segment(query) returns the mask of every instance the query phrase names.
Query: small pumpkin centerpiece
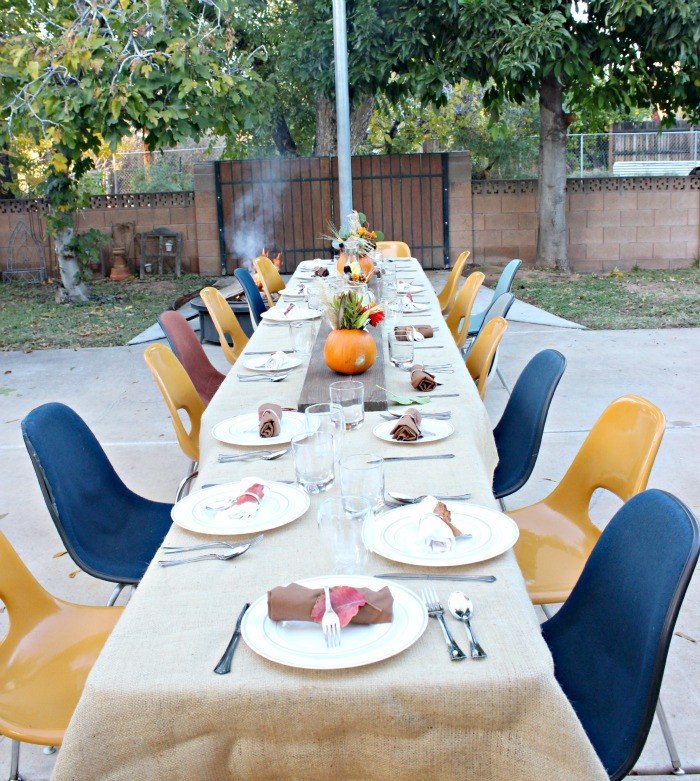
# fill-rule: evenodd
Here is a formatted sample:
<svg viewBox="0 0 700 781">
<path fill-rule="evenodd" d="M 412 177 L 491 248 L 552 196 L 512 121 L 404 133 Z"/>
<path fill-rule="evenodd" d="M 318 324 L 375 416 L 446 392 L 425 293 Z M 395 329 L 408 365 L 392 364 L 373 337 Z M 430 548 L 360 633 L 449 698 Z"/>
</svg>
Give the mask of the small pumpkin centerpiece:
<svg viewBox="0 0 700 781">
<path fill-rule="evenodd" d="M 371 367 L 376 359 L 377 351 L 375 340 L 366 329 L 366 325 L 377 326 L 385 317 L 380 305 L 367 305 L 366 300 L 362 294 L 353 290 L 346 290 L 332 297 L 326 307 L 328 317 L 333 329 L 327 337 L 324 347 L 324 359 L 330 369 L 341 374 L 353 375 L 362 373 Z"/>
<path fill-rule="evenodd" d="M 369 279 L 375 266 L 368 253 L 376 249 L 377 242 L 384 240 L 384 234 L 377 230 L 370 230 L 367 226 L 367 218 L 365 214 L 353 210 L 347 218 L 347 225 L 342 225 L 338 230 L 330 225 L 330 239 L 334 248 L 341 251 L 337 261 L 336 267 L 339 274 L 348 273 L 348 269 L 353 261 L 358 261 L 363 273 Z"/>
</svg>

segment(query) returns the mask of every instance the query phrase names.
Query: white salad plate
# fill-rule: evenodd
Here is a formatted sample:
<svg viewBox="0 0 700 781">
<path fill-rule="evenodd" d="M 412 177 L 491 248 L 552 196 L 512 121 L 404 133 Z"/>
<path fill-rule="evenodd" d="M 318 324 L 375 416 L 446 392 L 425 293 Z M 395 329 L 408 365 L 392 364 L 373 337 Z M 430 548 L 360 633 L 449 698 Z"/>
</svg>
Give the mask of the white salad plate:
<svg viewBox="0 0 700 781">
<path fill-rule="evenodd" d="M 212 430 L 212 437 L 226 444 L 261 447 L 261 445 L 268 446 L 289 443 L 294 435 L 305 432 L 305 417 L 303 413 L 289 411 L 283 413 L 280 425 L 280 434 L 274 437 L 262 438 L 259 434 L 259 418 L 257 412 L 243 414 L 220 422 Z"/>
<path fill-rule="evenodd" d="M 454 427 L 450 422 L 436 419 L 422 420 L 420 426 L 423 437 L 415 441 L 399 441 L 392 438 L 391 431 L 398 424 L 398 419 L 383 422 L 374 427 L 373 434 L 383 441 L 401 445 L 417 445 L 434 442 L 445 438 L 454 433 Z"/>
<path fill-rule="evenodd" d="M 266 367 L 265 363 L 273 353 L 253 358 L 244 363 L 245 368 L 253 371 L 268 372 L 278 372 L 287 370 L 301 365 L 301 360 L 294 356 L 286 355 L 284 362 L 272 368 Z"/>
<path fill-rule="evenodd" d="M 280 304 L 269 310 L 263 311 L 260 318 L 272 322 L 290 322 L 302 320 L 314 319 L 321 316 L 320 311 L 294 305 L 294 308 L 285 315 L 284 313 L 289 305 Z"/>
</svg>

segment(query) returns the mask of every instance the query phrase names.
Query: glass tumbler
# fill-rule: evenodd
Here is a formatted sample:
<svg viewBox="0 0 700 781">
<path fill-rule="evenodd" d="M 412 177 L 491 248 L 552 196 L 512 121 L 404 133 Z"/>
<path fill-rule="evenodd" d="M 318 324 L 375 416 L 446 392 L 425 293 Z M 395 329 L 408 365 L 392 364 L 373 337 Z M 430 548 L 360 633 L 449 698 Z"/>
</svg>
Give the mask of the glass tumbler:
<svg viewBox="0 0 700 781">
<path fill-rule="evenodd" d="M 370 453 L 358 453 L 342 456 L 339 469 L 341 492 L 342 496 L 363 496 L 370 501 L 373 511 L 377 511 L 384 505 L 384 477 L 383 460 L 380 456 Z"/>
<path fill-rule="evenodd" d="M 296 434 L 291 441 L 295 464 L 296 482 L 304 488 L 310 494 L 320 493 L 327 490 L 332 486 L 334 479 L 334 460 L 333 439 L 330 433 L 319 431 Z"/>
<path fill-rule="evenodd" d="M 362 538 L 362 524 L 373 516 L 369 500 L 364 497 L 354 496 L 343 496 L 341 497 L 330 497 L 322 501 L 318 509 L 317 518 L 321 539 L 334 561 L 335 572 L 341 574 L 357 574 L 363 572 L 368 553 Z"/>
<path fill-rule="evenodd" d="M 289 323 L 290 338 L 295 355 L 299 357 L 307 357 L 311 354 L 314 344 L 316 336 L 316 324 L 311 320 L 302 320 Z"/>
<path fill-rule="evenodd" d="M 402 368 L 410 368 L 414 362 L 414 343 L 412 331 L 407 330 L 402 333 L 403 340 L 398 338 L 393 327 L 388 334 L 389 357 L 392 364 L 397 367 Z"/>
<path fill-rule="evenodd" d="M 330 384 L 329 389 L 331 402 L 340 405 L 344 412 L 346 430 L 358 428 L 364 422 L 364 384 L 356 380 L 342 380 Z"/>
<path fill-rule="evenodd" d="M 305 411 L 305 427 L 307 432 L 322 431 L 331 435 L 333 439 L 334 456 L 336 467 L 338 467 L 342 452 L 343 442 L 345 434 L 345 419 L 342 406 L 327 402 L 323 402 L 308 406 Z"/>
</svg>

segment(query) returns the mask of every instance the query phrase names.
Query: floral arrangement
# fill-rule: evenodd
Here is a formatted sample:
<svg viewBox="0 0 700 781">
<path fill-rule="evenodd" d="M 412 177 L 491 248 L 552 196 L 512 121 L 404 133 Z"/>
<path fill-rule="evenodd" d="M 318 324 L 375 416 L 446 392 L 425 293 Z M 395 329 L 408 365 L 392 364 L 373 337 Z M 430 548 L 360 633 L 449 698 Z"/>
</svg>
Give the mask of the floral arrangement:
<svg viewBox="0 0 700 781">
<path fill-rule="evenodd" d="M 329 225 L 330 235 L 322 238 L 330 239 L 335 249 L 343 249 L 346 242 L 350 240 L 358 241 L 358 251 L 361 256 L 375 249 L 377 242 L 384 240 L 384 234 L 378 230 L 371 230 L 366 226 L 367 218 L 365 214 L 353 210 L 348 216 L 347 225 L 343 225 L 337 230 L 333 225 Z"/>
<path fill-rule="evenodd" d="M 367 305 L 363 294 L 349 289 L 333 296 L 327 295 L 326 300 L 322 302 L 327 317 L 333 329 L 347 329 L 362 330 L 368 323 L 375 328 L 384 318 L 384 313 L 380 305 Z"/>
</svg>

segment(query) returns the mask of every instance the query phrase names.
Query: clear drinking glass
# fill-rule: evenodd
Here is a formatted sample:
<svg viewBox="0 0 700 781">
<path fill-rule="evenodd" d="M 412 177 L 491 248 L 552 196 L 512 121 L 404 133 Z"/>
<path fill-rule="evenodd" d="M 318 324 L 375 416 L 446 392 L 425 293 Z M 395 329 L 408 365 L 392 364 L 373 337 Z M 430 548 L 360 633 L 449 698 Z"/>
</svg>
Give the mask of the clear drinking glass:
<svg viewBox="0 0 700 781">
<path fill-rule="evenodd" d="M 344 413 L 346 430 L 354 429 L 362 425 L 364 418 L 364 383 L 354 380 L 342 380 L 330 384 L 329 389 L 331 402 L 341 406 Z"/>
<path fill-rule="evenodd" d="M 324 402 L 311 405 L 305 409 L 305 425 L 307 432 L 322 431 L 330 434 L 333 438 L 333 442 L 335 462 L 337 468 L 342 454 L 343 441 L 345 436 L 345 419 L 342 407 L 338 404 Z"/>
<path fill-rule="evenodd" d="M 340 477 L 341 495 L 346 496 L 363 496 L 369 500 L 374 511 L 378 511 L 384 505 L 384 479 L 383 460 L 380 456 L 370 453 L 359 453 L 342 456 L 340 463 Z"/>
<path fill-rule="evenodd" d="M 319 431 L 296 434 L 291 441 L 295 464 L 296 481 L 310 494 L 320 493 L 330 488 L 334 480 L 334 461 L 333 438 L 329 433 Z"/>
<path fill-rule="evenodd" d="M 402 368 L 410 368 L 414 362 L 414 344 L 412 331 L 408 330 L 402 333 L 403 340 L 398 338 L 393 327 L 389 330 L 388 337 L 389 357 L 392 364 L 397 367 Z"/>
<path fill-rule="evenodd" d="M 355 574 L 363 572 L 368 553 L 362 539 L 362 527 L 364 522 L 372 517 L 372 510 L 368 499 L 360 496 L 344 496 L 340 497 L 330 497 L 322 501 L 318 509 L 317 518 L 321 538 L 329 553 L 333 556 L 335 572 L 341 574 Z"/>
<path fill-rule="evenodd" d="M 302 320 L 289 323 L 290 338 L 295 355 L 302 357 L 307 357 L 311 354 L 314 344 L 316 336 L 316 325 L 313 320 Z"/>
</svg>

